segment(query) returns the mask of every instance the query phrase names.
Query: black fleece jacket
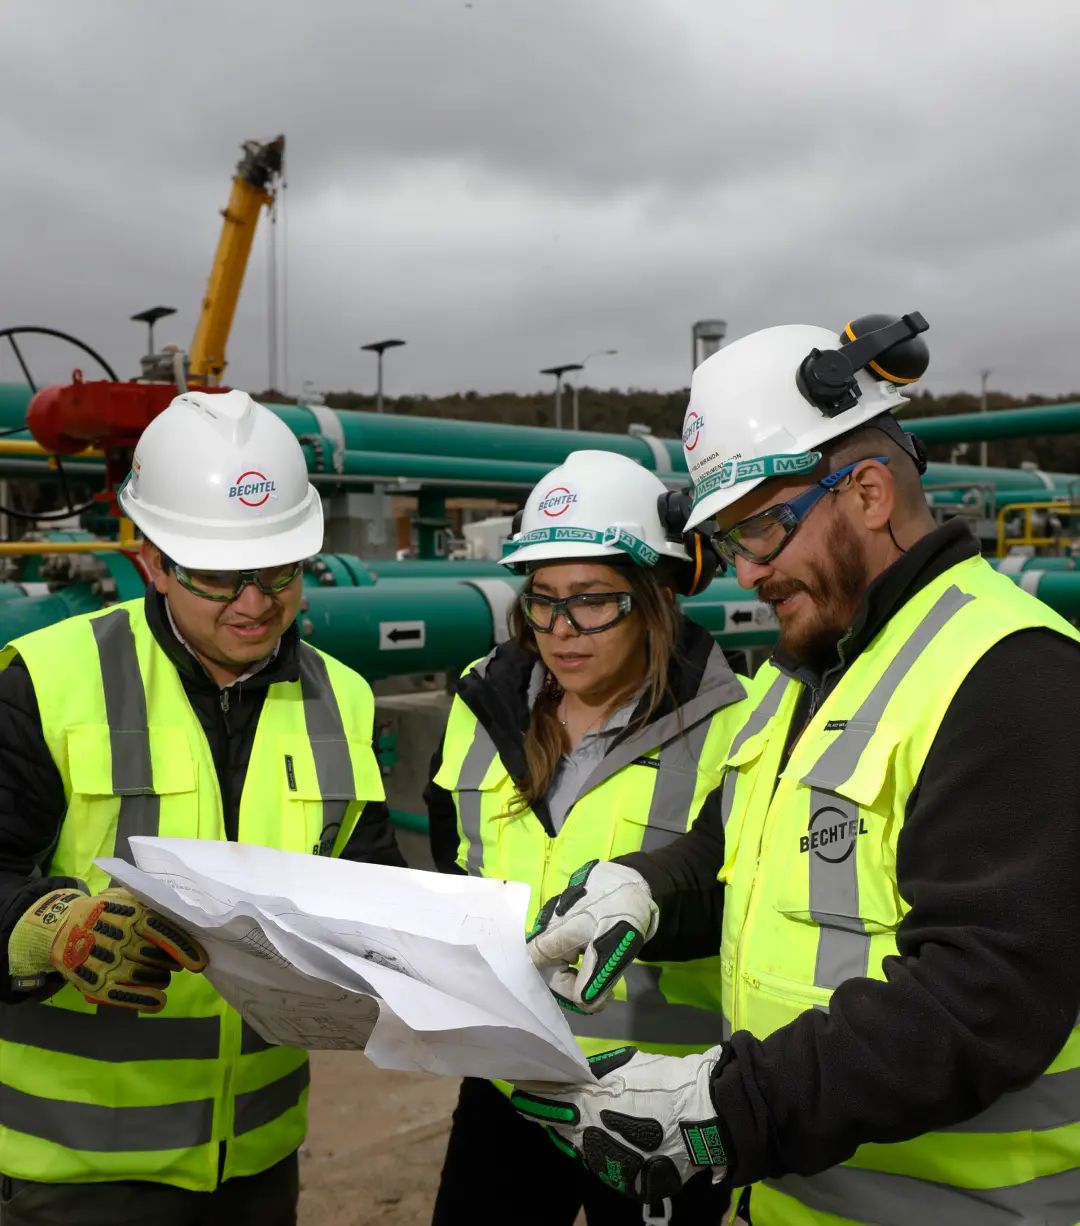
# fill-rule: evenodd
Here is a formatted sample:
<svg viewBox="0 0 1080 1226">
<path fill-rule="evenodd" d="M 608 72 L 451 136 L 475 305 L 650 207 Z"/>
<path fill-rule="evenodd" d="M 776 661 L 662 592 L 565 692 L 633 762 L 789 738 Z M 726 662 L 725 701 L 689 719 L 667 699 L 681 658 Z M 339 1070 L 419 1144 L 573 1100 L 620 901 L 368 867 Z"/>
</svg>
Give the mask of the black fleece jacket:
<svg viewBox="0 0 1080 1226">
<path fill-rule="evenodd" d="M 1007 1092 L 1024 1086 L 1042 1073 L 1063 1045 L 1080 1011 L 1080 645 L 1048 630 L 1034 629 L 1011 634 L 986 653 L 963 682 L 949 707 L 907 806 L 897 854 L 897 889 L 912 908 L 897 930 L 898 956 L 885 959 L 886 981 L 852 978 L 834 992 L 828 1012 L 811 1009 L 764 1040 L 736 1031 L 714 1073 L 712 1096 L 727 1133 L 736 1185 L 791 1172 L 809 1175 L 847 1159 L 861 1143 L 900 1141 L 971 1118 Z M 804 686 L 789 745 L 852 661 L 900 607 L 928 582 L 978 549 L 968 530 L 955 520 L 925 537 L 872 585 L 831 669 L 793 673 Z M 662 910 L 661 936 L 676 940 L 668 913 L 695 949 L 693 898 L 709 889 L 724 855 L 720 821 L 705 814 L 684 838 L 658 852 L 620 858 L 644 874 Z M 712 902 L 700 905 L 699 929 L 716 923 Z M 779 652 L 773 661 L 792 672 Z"/>
<path fill-rule="evenodd" d="M 41 997 L 8 990 L 7 943 L 14 924 L 34 899 L 59 886 L 74 885 L 73 879 L 48 876 L 49 861 L 67 810 L 62 781 L 44 739 L 36 695 L 28 672 L 18 657 L 0 675 L 0 1002 L 12 1003 Z M 212 752 L 222 798 L 225 829 L 229 840 L 237 838 L 240 801 L 259 716 L 270 684 L 299 678 L 299 636 L 295 623 L 285 632 L 274 660 L 247 680 L 221 690 L 176 636 L 168 620 L 164 599 L 150 586 L 144 602 L 151 633 L 179 672 L 186 695 L 206 734 Z M 368 802 L 341 858 L 404 867 L 384 802 Z"/>
</svg>

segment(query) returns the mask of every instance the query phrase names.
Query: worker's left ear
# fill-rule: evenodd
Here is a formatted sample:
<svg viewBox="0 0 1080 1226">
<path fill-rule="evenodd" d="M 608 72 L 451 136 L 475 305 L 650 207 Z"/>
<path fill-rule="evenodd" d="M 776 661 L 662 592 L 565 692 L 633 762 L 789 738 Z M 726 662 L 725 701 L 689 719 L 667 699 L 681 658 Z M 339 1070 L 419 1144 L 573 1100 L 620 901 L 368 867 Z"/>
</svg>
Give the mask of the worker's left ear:
<svg viewBox="0 0 1080 1226">
<path fill-rule="evenodd" d="M 882 530 L 888 526 L 896 505 L 896 493 L 892 475 L 884 464 L 870 460 L 857 467 L 851 477 L 853 493 L 858 502 L 859 511 L 866 528 L 873 530 Z"/>
</svg>

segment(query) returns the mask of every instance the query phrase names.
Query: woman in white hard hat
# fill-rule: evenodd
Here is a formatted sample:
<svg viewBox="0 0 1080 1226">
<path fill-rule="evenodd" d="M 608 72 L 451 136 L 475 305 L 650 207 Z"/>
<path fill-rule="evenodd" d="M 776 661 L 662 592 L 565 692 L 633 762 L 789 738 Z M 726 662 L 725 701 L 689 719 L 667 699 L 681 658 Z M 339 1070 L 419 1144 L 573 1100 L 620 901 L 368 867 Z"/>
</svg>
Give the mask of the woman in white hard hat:
<svg viewBox="0 0 1080 1226">
<path fill-rule="evenodd" d="M 712 578 L 716 559 L 704 535 L 684 532 L 689 502 L 631 459 L 611 452 L 576 451 L 532 490 L 503 562 L 527 580 L 511 618 L 513 638 L 462 674 L 427 792 L 434 859 L 441 870 L 519 880 L 531 885 L 533 910 L 576 877 L 608 874 L 614 896 L 631 870 L 598 862 L 635 850 L 659 848 L 683 833 L 705 807 L 719 805 L 719 765 L 742 718 L 743 686 L 707 632 L 682 617 L 674 596 L 698 591 Z M 573 1153 L 518 1116 L 496 1084 L 465 1077 L 450 1138 L 433 1220 L 439 1224 L 502 1220 L 571 1225 L 583 1207 L 590 1225 L 641 1222 L 642 1208 L 591 1176 Z M 566 1013 L 584 1051 L 590 1056 L 629 1044 L 676 1055 L 703 1050 L 727 1037 L 720 1014 L 720 968 L 715 957 L 669 965 L 652 945 L 630 969 L 622 996 L 602 1014 Z M 718 1220 L 727 1194 L 704 1179 L 652 1212 L 677 1223 Z M 623 928 L 622 954 L 636 955 L 652 933 Z M 714 895 L 718 932 L 722 900 L 719 886 Z"/>
</svg>

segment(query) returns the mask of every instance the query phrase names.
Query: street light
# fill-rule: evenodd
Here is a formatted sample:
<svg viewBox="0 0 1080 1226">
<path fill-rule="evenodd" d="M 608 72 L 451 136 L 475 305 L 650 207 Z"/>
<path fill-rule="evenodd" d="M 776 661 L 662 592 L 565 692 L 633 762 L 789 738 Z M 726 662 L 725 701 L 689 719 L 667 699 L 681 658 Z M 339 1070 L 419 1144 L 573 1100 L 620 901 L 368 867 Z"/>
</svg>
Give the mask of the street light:
<svg viewBox="0 0 1080 1226">
<path fill-rule="evenodd" d="M 576 378 L 572 385 L 573 396 L 572 401 L 572 428 L 575 432 L 580 430 L 579 399 L 579 387 L 578 382 Z M 591 358 L 597 356 L 613 356 L 619 352 L 616 348 L 590 352 L 582 361 L 581 370 L 585 367 Z"/>
<path fill-rule="evenodd" d="M 134 322 L 145 322 L 148 327 L 148 343 L 147 354 L 154 354 L 153 332 L 155 322 L 161 319 L 176 313 L 176 308 L 165 306 L 156 306 L 131 316 L 130 320 Z"/>
<path fill-rule="evenodd" d="M 699 364 L 718 351 L 726 335 L 727 322 L 720 319 L 698 320 L 692 327 L 692 374 Z"/>
<path fill-rule="evenodd" d="M 556 380 L 555 397 L 555 429 L 563 429 L 562 412 L 562 386 L 563 376 L 568 372 L 582 370 L 583 363 L 570 363 L 543 369 L 538 373 L 554 375 Z"/>
<path fill-rule="evenodd" d="M 988 410 L 987 393 L 987 381 L 991 373 L 991 369 L 984 369 L 980 372 L 981 378 L 981 412 L 985 414 Z M 988 466 L 988 441 L 984 439 L 980 441 L 980 465 L 984 467 Z"/>
<path fill-rule="evenodd" d="M 387 339 L 377 342 L 370 343 L 360 346 L 360 350 L 371 351 L 377 353 L 377 386 L 376 411 L 380 413 L 384 412 L 383 401 L 383 354 L 387 349 L 402 346 L 407 342 L 401 339 Z"/>
</svg>

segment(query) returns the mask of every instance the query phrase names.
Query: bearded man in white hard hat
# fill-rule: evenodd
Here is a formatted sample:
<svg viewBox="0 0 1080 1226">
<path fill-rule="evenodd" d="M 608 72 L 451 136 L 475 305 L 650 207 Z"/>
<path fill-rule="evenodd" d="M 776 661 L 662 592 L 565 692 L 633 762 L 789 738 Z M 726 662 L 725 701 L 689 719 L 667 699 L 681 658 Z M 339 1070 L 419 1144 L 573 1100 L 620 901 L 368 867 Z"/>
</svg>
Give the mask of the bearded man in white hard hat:
<svg viewBox="0 0 1080 1226">
<path fill-rule="evenodd" d="M 715 544 L 743 584 L 776 610 L 780 644 L 752 681 L 749 716 L 726 755 L 723 813 L 659 852 L 619 857 L 618 870 L 546 907 L 531 947 L 541 967 L 583 961 L 570 996 L 584 1009 L 603 997 L 621 968 L 612 936 L 634 930 L 654 939 L 695 941 L 695 904 L 720 879 L 726 886 L 722 932 L 723 1013 L 716 1020 L 723 1051 L 677 1058 L 623 1052 L 622 1066 L 588 1087 L 518 1087 L 517 1106 L 559 1132 L 604 1179 L 613 1173 L 648 1201 L 704 1168 L 750 1192 L 753 1226 L 1035 1222 L 1065 1226 L 1080 1221 L 1080 863 L 1080 636 L 1070 624 L 990 567 L 961 519 L 936 526 L 921 490 L 922 451 L 890 416 L 928 363 L 921 315 L 856 319 L 838 333 L 815 327 L 777 327 L 750 335 L 705 361 L 695 372 L 683 443 L 696 494 L 690 525 L 715 516 Z"/>
<path fill-rule="evenodd" d="M 129 855 L 135 834 L 234 840 L 289 850 L 401 865 L 371 744 L 373 707 L 370 688 L 356 673 L 300 641 L 295 622 L 301 599 L 302 562 L 323 544 L 322 508 L 297 440 L 280 420 L 241 391 L 182 394 L 146 428 L 119 503 L 145 536 L 141 556 L 151 580 L 144 598 L 71 619 L 16 639 L 0 655 L 0 950 L 6 963 L 0 982 L 0 1165 L 3 1226 L 52 1223 L 171 1224 L 255 1222 L 288 1226 L 296 1221 L 299 1146 L 306 1135 L 307 1053 L 265 1043 L 199 974 L 206 957 L 197 942 L 110 881 L 94 858 Z"/>
</svg>

